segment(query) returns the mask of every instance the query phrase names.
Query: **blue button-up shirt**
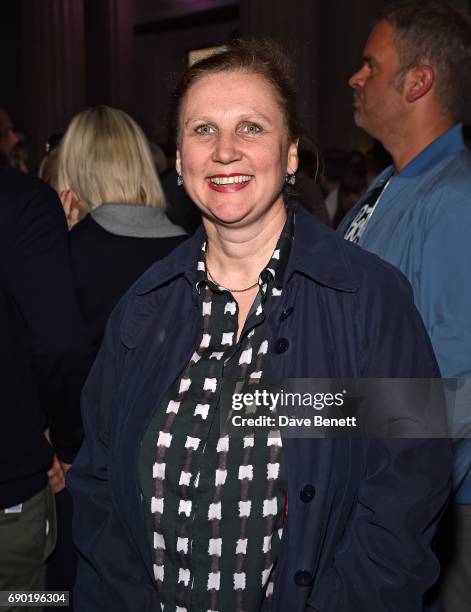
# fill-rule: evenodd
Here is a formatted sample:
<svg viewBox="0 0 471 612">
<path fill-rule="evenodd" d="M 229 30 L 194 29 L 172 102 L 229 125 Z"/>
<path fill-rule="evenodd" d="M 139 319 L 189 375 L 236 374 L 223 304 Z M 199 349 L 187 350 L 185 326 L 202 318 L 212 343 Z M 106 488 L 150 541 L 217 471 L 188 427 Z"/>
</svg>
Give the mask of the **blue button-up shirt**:
<svg viewBox="0 0 471 612">
<path fill-rule="evenodd" d="M 398 267 L 408 278 L 413 287 L 415 302 L 430 336 L 443 377 L 471 378 L 471 275 L 469 269 L 471 258 L 471 154 L 466 147 L 462 135 L 462 127 L 458 124 L 447 131 L 429 145 L 400 172 L 391 178 L 359 241 L 359 245 Z M 457 443 L 455 462 L 455 488 L 460 487 L 456 499 L 458 503 L 471 503 L 471 440 L 463 440 Z M 373 181 L 367 193 L 345 218 L 339 229 L 342 233 L 346 231 L 371 191 L 387 182 L 394 170 L 391 165 Z M 469 418 L 469 402 L 466 398 L 466 387 L 462 390 L 453 415 L 454 425 Z"/>
</svg>

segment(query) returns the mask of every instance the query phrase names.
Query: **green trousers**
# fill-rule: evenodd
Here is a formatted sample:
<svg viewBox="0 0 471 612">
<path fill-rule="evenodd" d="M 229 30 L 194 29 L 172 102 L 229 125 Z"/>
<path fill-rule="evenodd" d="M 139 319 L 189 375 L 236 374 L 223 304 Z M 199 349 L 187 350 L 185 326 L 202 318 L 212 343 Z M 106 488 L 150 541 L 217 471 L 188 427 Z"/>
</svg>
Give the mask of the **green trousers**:
<svg viewBox="0 0 471 612">
<path fill-rule="evenodd" d="M 54 549 L 56 540 L 56 520 L 54 495 L 48 484 L 45 489 L 21 504 L 21 510 L 17 506 L 9 511 L 0 510 L 0 590 L 6 591 L 35 590 L 45 590 L 45 562 Z M 2 607 L 1 611 L 12 612 L 42 612 L 42 608 L 20 607 Z"/>
</svg>

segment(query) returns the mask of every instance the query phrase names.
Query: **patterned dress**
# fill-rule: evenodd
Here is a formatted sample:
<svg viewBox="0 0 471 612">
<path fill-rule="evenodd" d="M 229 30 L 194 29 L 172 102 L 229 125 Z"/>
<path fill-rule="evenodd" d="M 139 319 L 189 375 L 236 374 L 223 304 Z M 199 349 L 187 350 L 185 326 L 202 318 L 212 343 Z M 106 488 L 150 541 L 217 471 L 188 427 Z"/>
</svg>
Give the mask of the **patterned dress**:
<svg viewBox="0 0 471 612">
<path fill-rule="evenodd" d="M 207 243 L 202 244 L 201 259 L 197 262 L 198 278 L 197 288 L 202 299 L 203 334 L 198 347 L 186 367 L 155 411 L 142 442 L 139 465 L 143 504 L 153 548 L 155 578 L 164 612 L 257 612 L 269 610 L 283 525 L 286 489 L 282 460 L 282 446 L 279 431 L 266 436 L 229 437 L 221 429 L 221 396 L 228 397 L 233 393 L 251 389 L 271 376 L 266 322 L 270 304 L 282 294 L 283 275 L 289 255 L 294 232 L 294 213 L 288 210 L 288 218 L 269 263 L 259 276 L 259 290 L 238 341 L 238 306 L 230 292 L 207 279 L 204 256 Z"/>
</svg>

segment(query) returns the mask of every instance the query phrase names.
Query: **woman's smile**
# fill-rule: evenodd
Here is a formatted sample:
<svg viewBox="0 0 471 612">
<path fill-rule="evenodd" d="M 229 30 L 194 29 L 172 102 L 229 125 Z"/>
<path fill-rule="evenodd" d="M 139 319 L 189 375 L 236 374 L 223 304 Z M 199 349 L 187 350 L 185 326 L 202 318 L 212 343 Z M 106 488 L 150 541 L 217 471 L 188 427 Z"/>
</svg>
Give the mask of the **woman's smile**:
<svg viewBox="0 0 471 612">
<path fill-rule="evenodd" d="M 182 109 L 180 138 L 177 153 L 177 170 L 183 177 L 185 188 L 192 199 L 201 210 L 206 223 L 221 224 L 239 228 L 250 225 L 263 218 L 267 221 L 284 207 L 282 193 L 286 173 L 293 173 L 297 167 L 297 142 L 292 142 L 287 130 L 285 118 L 272 85 L 259 75 L 240 71 L 228 71 L 204 76 L 194 83 L 186 96 Z"/>
<path fill-rule="evenodd" d="M 248 186 L 254 177 L 251 175 L 233 173 L 231 174 L 218 174 L 207 177 L 209 189 L 222 193 L 231 193 L 242 190 Z"/>
</svg>

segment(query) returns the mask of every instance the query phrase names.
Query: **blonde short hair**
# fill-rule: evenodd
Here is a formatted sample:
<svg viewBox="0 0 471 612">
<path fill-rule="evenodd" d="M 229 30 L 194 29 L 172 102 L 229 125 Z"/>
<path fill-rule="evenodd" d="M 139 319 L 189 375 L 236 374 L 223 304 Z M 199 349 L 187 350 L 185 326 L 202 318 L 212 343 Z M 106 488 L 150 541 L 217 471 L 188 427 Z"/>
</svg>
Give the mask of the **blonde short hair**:
<svg viewBox="0 0 471 612">
<path fill-rule="evenodd" d="M 59 152 L 59 147 L 57 146 L 51 149 L 44 157 L 38 169 L 38 176 L 40 178 L 54 189 L 59 192 L 58 187 L 58 174 Z"/>
<path fill-rule="evenodd" d="M 122 111 L 105 106 L 99 106 L 81 112 L 72 119 L 60 144 L 58 182 L 60 191 L 72 189 L 90 211 L 105 202 L 143 205 L 162 208 L 166 205 L 162 189 L 152 158 L 148 142 L 142 130 L 132 118 Z"/>
</svg>

